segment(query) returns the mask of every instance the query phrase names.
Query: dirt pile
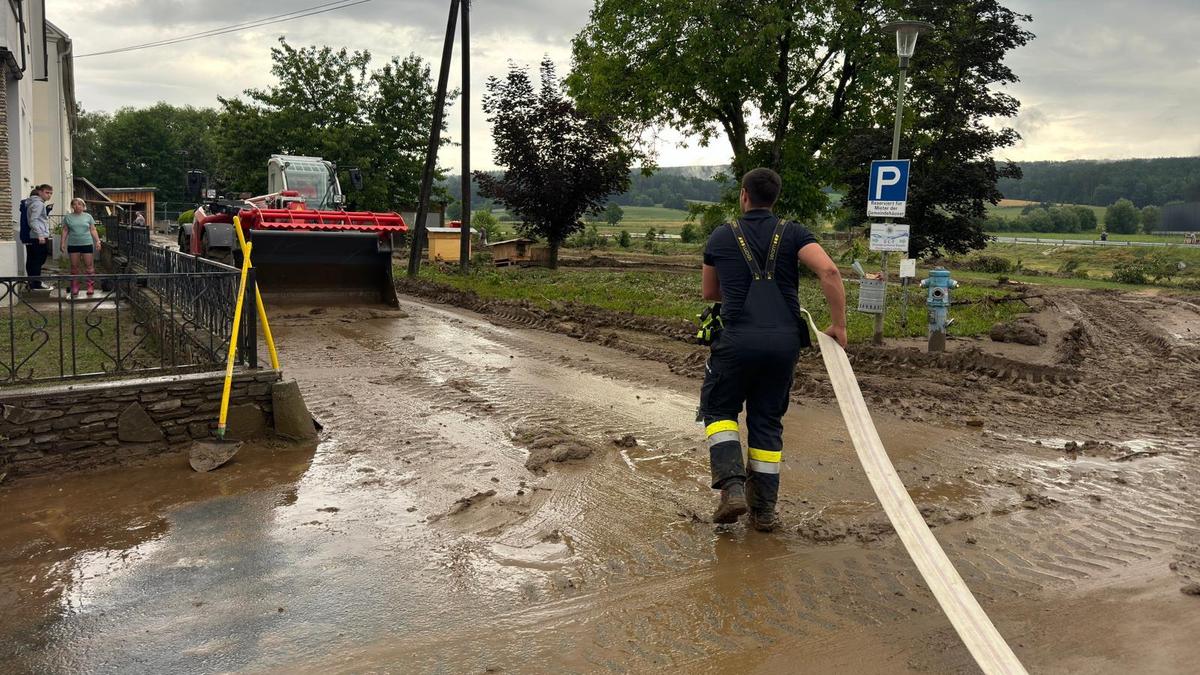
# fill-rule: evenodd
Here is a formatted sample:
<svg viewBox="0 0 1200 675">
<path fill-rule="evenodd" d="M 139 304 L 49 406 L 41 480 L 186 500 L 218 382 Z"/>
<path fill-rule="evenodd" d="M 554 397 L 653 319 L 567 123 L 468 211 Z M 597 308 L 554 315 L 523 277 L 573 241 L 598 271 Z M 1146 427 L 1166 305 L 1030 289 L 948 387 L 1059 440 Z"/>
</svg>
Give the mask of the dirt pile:
<svg viewBox="0 0 1200 675">
<path fill-rule="evenodd" d="M 1011 322 L 994 324 L 989 333 L 990 339 L 997 342 L 1014 343 L 1035 346 L 1045 344 L 1047 337 L 1045 331 L 1027 319 L 1019 319 Z"/>
<path fill-rule="evenodd" d="M 514 441 L 528 448 L 529 454 L 525 464 L 526 468 L 536 473 L 545 471 L 548 464 L 566 462 L 585 459 L 593 455 L 596 449 L 594 445 L 577 437 L 569 431 L 559 428 L 551 428 L 535 429 L 518 429 L 514 437 Z"/>
</svg>

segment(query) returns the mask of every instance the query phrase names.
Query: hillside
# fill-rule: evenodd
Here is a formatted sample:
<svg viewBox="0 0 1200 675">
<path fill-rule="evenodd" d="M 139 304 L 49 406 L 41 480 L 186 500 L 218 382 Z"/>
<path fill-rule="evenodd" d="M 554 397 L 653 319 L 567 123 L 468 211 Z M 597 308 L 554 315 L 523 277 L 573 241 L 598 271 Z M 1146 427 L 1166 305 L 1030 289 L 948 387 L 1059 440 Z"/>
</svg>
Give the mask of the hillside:
<svg viewBox="0 0 1200 675">
<path fill-rule="evenodd" d="M 1148 205 L 1162 205 L 1174 201 L 1200 201 L 1200 157 L 1175 157 L 1171 158 L 1137 159 L 1109 161 L 1083 160 L 1028 162 L 1019 163 L 1024 175 L 1020 180 L 1002 179 L 997 186 L 1006 198 L 1045 202 L 1106 206 L 1121 198 L 1128 198 L 1139 208 Z"/>
</svg>

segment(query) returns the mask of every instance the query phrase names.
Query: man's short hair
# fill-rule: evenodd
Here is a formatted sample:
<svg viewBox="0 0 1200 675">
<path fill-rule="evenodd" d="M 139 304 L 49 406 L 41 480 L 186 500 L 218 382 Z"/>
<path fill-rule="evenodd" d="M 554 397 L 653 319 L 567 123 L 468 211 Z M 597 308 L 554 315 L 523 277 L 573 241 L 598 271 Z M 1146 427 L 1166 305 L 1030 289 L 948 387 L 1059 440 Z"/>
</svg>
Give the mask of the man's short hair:
<svg viewBox="0 0 1200 675">
<path fill-rule="evenodd" d="M 747 172 L 742 179 L 742 188 L 746 191 L 751 206 L 768 208 L 774 205 L 780 194 L 782 187 L 781 177 L 772 169 L 759 167 Z"/>
<path fill-rule="evenodd" d="M 54 189 L 50 184 L 40 184 L 33 189 L 39 192 L 48 189 Z"/>
</svg>

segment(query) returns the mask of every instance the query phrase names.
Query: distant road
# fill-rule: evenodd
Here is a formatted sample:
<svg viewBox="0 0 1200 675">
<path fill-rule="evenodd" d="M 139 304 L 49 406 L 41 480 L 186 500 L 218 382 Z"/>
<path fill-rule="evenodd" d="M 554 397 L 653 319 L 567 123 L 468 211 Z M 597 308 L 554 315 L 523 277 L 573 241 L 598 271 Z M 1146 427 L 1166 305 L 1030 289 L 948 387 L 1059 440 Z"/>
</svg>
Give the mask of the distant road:
<svg viewBox="0 0 1200 675">
<path fill-rule="evenodd" d="M 994 241 L 998 243 L 1008 243 L 1053 246 L 1081 245 L 1086 246 L 1132 246 L 1155 247 L 1191 246 L 1198 246 L 1181 242 L 1157 242 L 1082 240 L 1076 239 L 1009 237 L 995 236 Z"/>
</svg>

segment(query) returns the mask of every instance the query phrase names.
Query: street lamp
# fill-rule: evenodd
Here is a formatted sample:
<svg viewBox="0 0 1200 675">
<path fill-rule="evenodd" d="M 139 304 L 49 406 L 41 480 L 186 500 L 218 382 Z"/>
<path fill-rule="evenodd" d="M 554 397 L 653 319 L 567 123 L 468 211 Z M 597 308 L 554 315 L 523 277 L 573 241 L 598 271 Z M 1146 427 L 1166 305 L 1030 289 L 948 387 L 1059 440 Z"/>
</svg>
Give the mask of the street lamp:
<svg viewBox="0 0 1200 675">
<path fill-rule="evenodd" d="M 897 54 L 899 58 L 899 70 L 893 138 L 891 154 L 892 161 L 898 159 L 907 71 L 910 60 L 915 50 L 918 37 L 921 33 L 933 30 L 933 25 L 927 22 L 919 21 L 897 20 L 884 25 L 881 30 L 895 33 Z M 882 312 L 875 316 L 873 344 L 882 346 L 883 342 L 884 313 Z M 886 285 L 888 254 L 885 250 L 882 254 L 882 279 Z M 889 217 L 885 222 L 892 222 Z"/>
</svg>

